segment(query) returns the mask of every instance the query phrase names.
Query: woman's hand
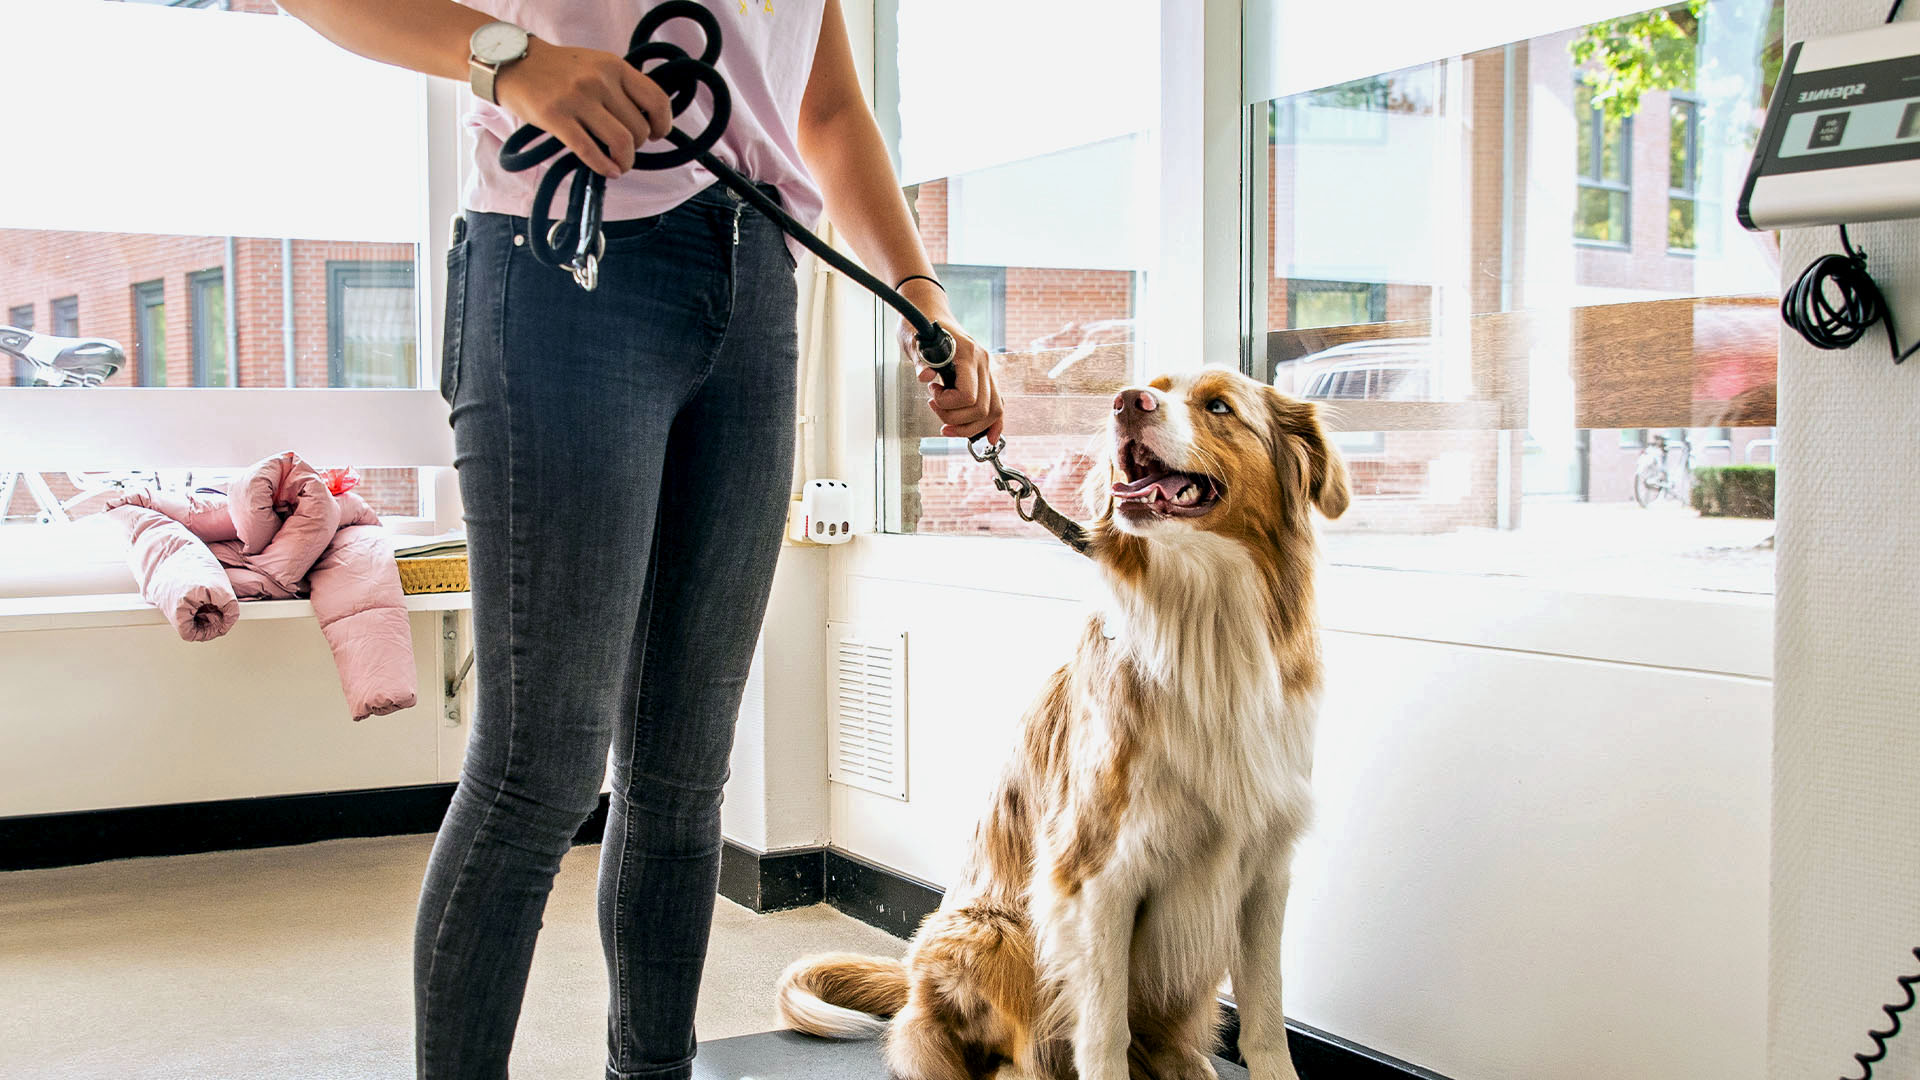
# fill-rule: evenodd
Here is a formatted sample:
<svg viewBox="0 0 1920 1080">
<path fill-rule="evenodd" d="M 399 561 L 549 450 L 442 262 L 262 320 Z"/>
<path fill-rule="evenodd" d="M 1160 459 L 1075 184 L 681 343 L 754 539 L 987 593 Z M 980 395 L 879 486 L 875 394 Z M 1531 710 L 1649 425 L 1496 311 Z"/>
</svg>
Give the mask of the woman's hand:
<svg viewBox="0 0 1920 1080">
<path fill-rule="evenodd" d="M 999 440 L 1003 427 L 1003 406 L 990 369 L 990 354 L 960 328 L 939 287 L 920 278 L 907 282 L 900 291 L 907 299 L 949 332 L 956 340 L 952 366 L 956 376 L 951 390 L 939 384 L 939 371 L 922 363 L 913 328 L 902 319 L 897 334 L 905 356 L 919 364 L 919 381 L 928 387 L 930 408 L 942 420 L 942 436 L 969 438 L 984 433 L 990 442 Z"/>
<path fill-rule="evenodd" d="M 561 46 L 533 39 L 525 56 L 502 69 L 494 85 L 499 103 L 522 121 L 530 122 L 558 138 L 591 169 L 608 178 L 618 177 L 631 169 L 638 146 L 663 136 L 674 126 L 670 100 L 657 84 L 611 52 Z"/>
</svg>

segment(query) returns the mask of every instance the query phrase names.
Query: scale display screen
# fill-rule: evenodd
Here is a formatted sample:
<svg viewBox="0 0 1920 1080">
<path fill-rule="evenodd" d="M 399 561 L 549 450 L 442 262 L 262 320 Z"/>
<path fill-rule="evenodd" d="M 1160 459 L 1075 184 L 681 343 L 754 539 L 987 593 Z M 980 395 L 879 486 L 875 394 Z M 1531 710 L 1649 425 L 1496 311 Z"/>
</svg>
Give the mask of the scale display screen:
<svg viewBox="0 0 1920 1080">
<path fill-rule="evenodd" d="M 1907 23 L 1826 39 L 1796 43 L 1788 53 L 1740 200 L 1739 218 L 1748 228 L 1760 229 L 1920 216 L 1920 24 Z"/>
<path fill-rule="evenodd" d="M 1844 110 L 1797 113 L 1791 116 L 1784 130 L 1781 146 L 1777 152 L 1782 158 L 1824 153 L 1839 153 L 1888 147 L 1911 140 L 1920 141 L 1920 97 L 1865 104 Z"/>
</svg>

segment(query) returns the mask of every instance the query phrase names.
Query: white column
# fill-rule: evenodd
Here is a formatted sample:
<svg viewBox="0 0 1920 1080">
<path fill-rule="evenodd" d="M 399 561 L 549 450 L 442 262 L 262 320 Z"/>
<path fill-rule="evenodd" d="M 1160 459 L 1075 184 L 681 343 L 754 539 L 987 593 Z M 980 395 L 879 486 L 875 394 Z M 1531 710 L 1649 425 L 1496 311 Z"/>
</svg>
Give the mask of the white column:
<svg viewBox="0 0 1920 1080">
<path fill-rule="evenodd" d="M 1920 410 L 1920 366 L 1891 364 L 1882 327 L 1845 352 L 1817 352 L 1791 331 L 1783 331 L 1779 376 L 1781 459 L 1779 486 L 1768 1076 L 1775 1080 L 1858 1075 L 1852 1054 L 1873 1052 L 1866 1031 L 1887 1027 L 1880 1003 L 1904 1000 L 1894 978 L 1920 969 L 1910 949 L 1920 945 L 1920 670 L 1913 653 L 1920 626 L 1920 495 L 1911 451 Z M 1852 227 L 1852 239 L 1870 254 L 1869 269 L 1887 296 L 1905 342 L 1920 332 L 1920 224 L 1904 221 Z M 1889 5 L 1881 0 L 1787 0 L 1786 41 L 1866 29 L 1882 22 Z M 1782 273 L 1788 284 L 1818 255 L 1840 249 L 1836 229 L 1788 230 L 1783 237 Z M 1920 1038 L 1912 1017 L 1873 1075 L 1898 1080 L 1920 1077 Z"/>
<path fill-rule="evenodd" d="M 1155 134 L 1160 161 L 1158 260 L 1147 284 L 1145 370 L 1157 372 L 1198 367 L 1208 363 L 1237 364 L 1240 355 L 1243 246 L 1241 211 L 1241 3 L 1237 0 L 1161 0 L 1161 108 Z"/>
</svg>

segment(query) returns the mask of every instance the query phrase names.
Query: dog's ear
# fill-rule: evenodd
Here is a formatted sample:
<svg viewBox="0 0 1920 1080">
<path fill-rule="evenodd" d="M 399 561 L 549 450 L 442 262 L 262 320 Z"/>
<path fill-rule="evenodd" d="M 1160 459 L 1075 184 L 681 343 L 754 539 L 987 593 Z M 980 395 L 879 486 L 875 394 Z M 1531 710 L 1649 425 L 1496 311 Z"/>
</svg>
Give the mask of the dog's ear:
<svg viewBox="0 0 1920 1080">
<path fill-rule="evenodd" d="M 1295 476 L 1304 487 L 1306 497 L 1329 519 L 1338 518 L 1350 504 L 1350 490 L 1346 468 L 1328 438 L 1318 405 L 1293 399 L 1269 387 L 1263 391 L 1269 406 L 1276 473 L 1282 477 Z"/>
</svg>

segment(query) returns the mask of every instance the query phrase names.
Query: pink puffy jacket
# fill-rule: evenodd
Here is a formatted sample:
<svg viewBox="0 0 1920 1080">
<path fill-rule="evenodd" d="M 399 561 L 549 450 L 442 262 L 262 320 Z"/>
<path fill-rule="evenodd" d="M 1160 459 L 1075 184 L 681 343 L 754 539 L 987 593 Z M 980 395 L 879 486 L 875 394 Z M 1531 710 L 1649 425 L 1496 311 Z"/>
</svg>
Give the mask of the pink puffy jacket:
<svg viewBox="0 0 1920 1080">
<path fill-rule="evenodd" d="M 238 617 L 238 598 L 283 599 L 310 596 L 323 633 L 331 647 L 354 720 L 394 712 L 417 703 L 409 621 L 389 540 L 373 510 L 357 494 L 332 495 L 323 476 L 289 451 L 258 462 L 223 495 L 173 496 L 138 490 L 116 501 L 108 512 L 126 528 L 132 545 L 130 563 L 144 597 L 165 613 L 186 640 L 203 642 L 224 634 Z"/>
</svg>

